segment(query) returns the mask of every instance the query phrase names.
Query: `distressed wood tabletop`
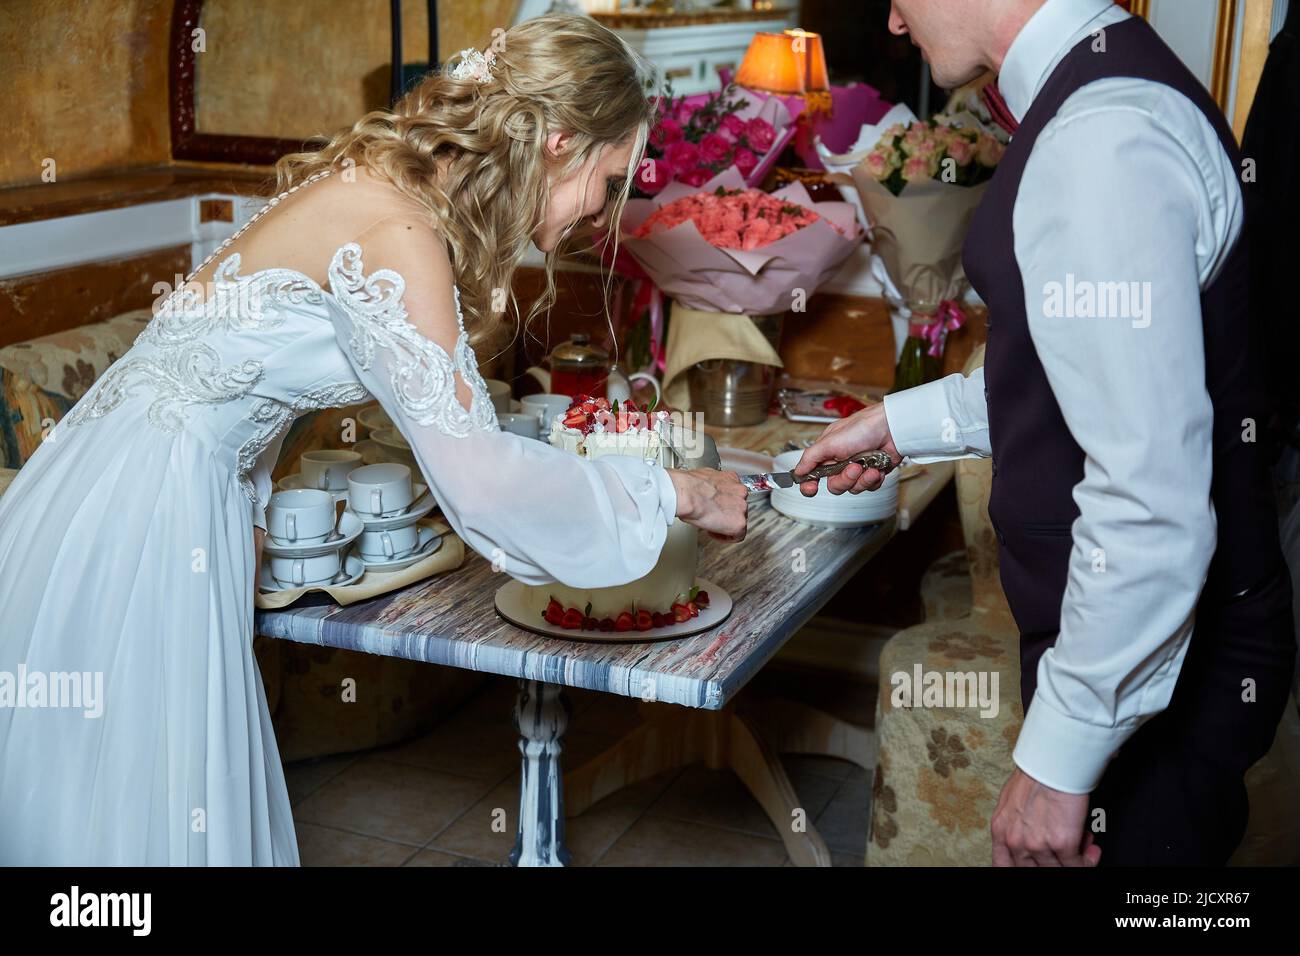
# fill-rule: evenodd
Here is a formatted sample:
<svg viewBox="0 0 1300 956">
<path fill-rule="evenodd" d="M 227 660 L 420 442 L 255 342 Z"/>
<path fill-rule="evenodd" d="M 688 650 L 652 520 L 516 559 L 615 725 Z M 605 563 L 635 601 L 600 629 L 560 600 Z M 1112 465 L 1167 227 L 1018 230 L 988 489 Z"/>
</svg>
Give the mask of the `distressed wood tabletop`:
<svg viewBox="0 0 1300 956">
<path fill-rule="evenodd" d="M 764 502 L 751 507 L 749 529 L 744 542 L 727 544 L 701 535 L 699 576 L 727 590 L 735 602 L 730 617 L 714 628 L 686 638 L 655 643 L 600 643 L 564 640 L 527 631 L 504 621 L 495 611 L 494 592 L 510 578 L 492 570 L 490 562 L 468 548 L 463 566 L 395 592 L 343 607 L 319 592 L 286 609 L 257 611 L 257 632 L 270 637 L 354 650 L 642 698 L 650 687 L 656 701 L 720 710 L 896 531 L 896 520 L 852 529 L 823 529 L 795 523 Z M 773 418 L 753 428 L 709 429 L 719 445 L 777 452 L 786 441 L 817 437 L 823 427 Z M 910 500 L 923 507 L 952 472 L 928 466 L 924 475 L 900 484 L 900 515 Z"/>
</svg>

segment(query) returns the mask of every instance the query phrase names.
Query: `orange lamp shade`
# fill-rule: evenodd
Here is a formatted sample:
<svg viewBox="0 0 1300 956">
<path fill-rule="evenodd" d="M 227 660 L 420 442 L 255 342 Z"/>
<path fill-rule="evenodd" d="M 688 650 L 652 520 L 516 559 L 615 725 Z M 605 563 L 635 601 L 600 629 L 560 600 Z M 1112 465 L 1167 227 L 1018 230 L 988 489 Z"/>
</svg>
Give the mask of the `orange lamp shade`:
<svg viewBox="0 0 1300 956">
<path fill-rule="evenodd" d="M 755 34 L 734 79 L 738 86 L 781 95 L 800 95 L 812 92 L 828 91 L 830 87 L 827 67 L 820 35 L 798 29 L 792 29 L 777 33 L 760 32 Z"/>
</svg>

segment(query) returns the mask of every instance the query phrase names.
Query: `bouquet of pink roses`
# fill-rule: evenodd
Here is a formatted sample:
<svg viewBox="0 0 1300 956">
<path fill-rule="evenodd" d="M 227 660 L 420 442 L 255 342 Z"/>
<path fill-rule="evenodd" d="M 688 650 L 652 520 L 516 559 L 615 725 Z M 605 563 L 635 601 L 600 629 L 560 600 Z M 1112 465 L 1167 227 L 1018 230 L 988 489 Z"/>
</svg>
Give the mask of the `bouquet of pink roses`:
<svg viewBox="0 0 1300 956">
<path fill-rule="evenodd" d="M 873 274 L 881 282 L 890 305 L 901 369 L 895 385 L 916 384 L 936 375 L 947 334 L 965 321 L 958 303 L 966 287 L 961 252 L 970 221 L 1005 150 L 999 139 L 975 125 L 920 121 L 904 106 L 898 105 L 875 127 L 865 125 L 853 152 L 838 157 L 822 151 L 827 167 L 837 171 L 848 170 L 871 233 Z M 911 375 L 915 363 L 903 367 L 904 352 L 923 340 L 925 357 L 932 360 L 924 374 Z"/>
<path fill-rule="evenodd" d="M 802 183 L 795 183 L 770 195 L 746 188 L 736 169 L 727 169 L 697 192 L 681 183 L 674 183 L 652 200 L 629 200 L 624 213 L 622 245 L 645 270 L 660 289 L 687 307 L 703 311 L 764 316 L 792 309 L 792 297 L 810 297 L 822 283 L 831 277 L 862 239 L 852 204 L 840 202 L 813 203 Z"/>
<path fill-rule="evenodd" d="M 720 92 L 665 100 L 659 120 L 650 132 L 646 155 L 634 179 L 634 188 L 642 196 L 655 196 L 671 182 L 678 181 L 696 188 L 733 165 L 749 186 L 761 181 L 795 132 L 788 109 L 779 100 L 768 98 L 743 98 L 735 86 L 728 86 Z"/>
<path fill-rule="evenodd" d="M 740 190 L 719 186 L 711 193 L 703 192 L 682 197 L 657 209 L 631 235 L 635 238 L 646 238 L 659 231 L 673 228 L 689 220 L 694 223 L 703 238 L 715 247 L 750 251 L 770 244 L 820 219 L 817 213 L 803 206 L 782 201 L 756 189 Z M 832 221 L 831 228 L 839 228 Z"/>
<path fill-rule="evenodd" d="M 971 128 L 958 128 L 941 124 L 916 121 L 907 126 L 897 123 L 886 129 L 880 140 L 863 161 L 863 170 L 897 197 L 909 183 L 922 183 L 936 180 L 962 187 L 977 186 L 991 179 L 1005 148 L 993 135 Z"/>
</svg>

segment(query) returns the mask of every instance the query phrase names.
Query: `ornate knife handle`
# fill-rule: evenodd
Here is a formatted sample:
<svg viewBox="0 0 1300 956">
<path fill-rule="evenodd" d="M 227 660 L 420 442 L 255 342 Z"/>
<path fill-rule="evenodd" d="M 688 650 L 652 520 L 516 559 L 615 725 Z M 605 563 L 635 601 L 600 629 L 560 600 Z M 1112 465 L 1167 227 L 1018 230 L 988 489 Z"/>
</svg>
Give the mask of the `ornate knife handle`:
<svg viewBox="0 0 1300 956">
<path fill-rule="evenodd" d="M 842 462 L 824 464 L 814 469 L 802 478 L 796 476 L 796 480 L 800 481 L 825 478 L 840 473 L 849 463 L 857 463 L 865 469 L 875 468 L 883 475 L 887 474 L 894 466 L 893 460 L 886 452 L 877 451 L 854 456 Z"/>
</svg>

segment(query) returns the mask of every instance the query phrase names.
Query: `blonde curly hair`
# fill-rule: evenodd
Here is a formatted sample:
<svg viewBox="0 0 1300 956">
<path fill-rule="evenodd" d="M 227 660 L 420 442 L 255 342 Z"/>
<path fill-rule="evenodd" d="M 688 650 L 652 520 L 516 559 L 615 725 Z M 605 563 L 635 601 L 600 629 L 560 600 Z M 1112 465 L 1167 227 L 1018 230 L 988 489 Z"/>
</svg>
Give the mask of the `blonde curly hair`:
<svg viewBox="0 0 1300 956">
<path fill-rule="evenodd" d="M 632 156 L 623 188 L 610 193 L 608 242 L 617 243 L 617 227 L 655 112 L 653 67 L 615 34 L 586 16 L 549 13 L 526 21 L 496 36 L 490 47 L 491 68 L 486 81 L 454 77 L 452 65 L 425 77 L 391 108 L 370 111 L 319 149 L 285 155 L 275 164 L 275 191 L 284 190 L 319 171 L 352 162 L 382 176 L 428 211 L 430 224 L 445 238 L 472 343 L 495 340 L 506 319 L 499 309 L 504 289 L 507 311 L 517 311 L 511 281 L 537 229 L 543 224 L 548 200 L 548 171 L 560 179 L 574 174 L 603 149 L 633 140 Z M 522 324 L 524 328 L 554 303 L 556 249 L 545 254 L 546 285 Z M 572 133 L 572 147 L 558 162 L 544 150 L 549 133 Z M 436 176 L 439 162 L 447 165 L 445 177 Z M 573 222 L 565 229 L 566 238 L 579 223 Z"/>
</svg>

